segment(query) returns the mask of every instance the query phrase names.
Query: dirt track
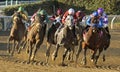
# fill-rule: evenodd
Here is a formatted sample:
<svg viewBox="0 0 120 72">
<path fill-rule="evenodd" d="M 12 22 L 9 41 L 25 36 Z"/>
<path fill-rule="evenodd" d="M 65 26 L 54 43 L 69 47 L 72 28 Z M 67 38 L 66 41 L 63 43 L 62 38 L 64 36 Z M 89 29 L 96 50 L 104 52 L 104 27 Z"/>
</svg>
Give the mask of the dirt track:
<svg viewBox="0 0 120 72">
<path fill-rule="evenodd" d="M 106 62 L 102 62 L 102 56 L 100 56 L 98 63 L 98 67 L 94 67 L 91 61 L 90 60 L 89 51 L 88 49 L 87 56 L 87 64 L 88 62 L 87 66 L 84 66 L 80 64 L 80 63 L 82 56 L 82 52 L 79 58 L 79 63 L 76 68 L 73 62 L 66 61 L 66 63 L 69 65 L 64 67 L 60 66 L 59 65 L 61 61 L 62 54 L 63 48 L 61 48 L 59 52 L 58 57 L 55 62 L 50 59 L 48 65 L 45 64 L 45 58 L 46 44 L 45 40 L 43 44 L 39 50 L 38 50 L 35 60 L 37 61 L 29 64 L 27 64 L 27 56 L 24 50 L 20 54 L 14 53 L 16 54 L 12 57 L 9 56 L 6 52 L 6 47 L 7 43 L 6 45 L 7 38 L 9 34 L 9 32 L 0 32 L 0 66 L 1 64 L 0 68 L 0 72 L 108 72 L 106 71 L 111 72 L 120 72 L 120 30 L 111 30 L 110 32 L 112 36 L 110 47 L 108 49 L 106 55 Z M 54 49 L 54 45 L 51 50 L 51 54 L 55 48 Z"/>
</svg>

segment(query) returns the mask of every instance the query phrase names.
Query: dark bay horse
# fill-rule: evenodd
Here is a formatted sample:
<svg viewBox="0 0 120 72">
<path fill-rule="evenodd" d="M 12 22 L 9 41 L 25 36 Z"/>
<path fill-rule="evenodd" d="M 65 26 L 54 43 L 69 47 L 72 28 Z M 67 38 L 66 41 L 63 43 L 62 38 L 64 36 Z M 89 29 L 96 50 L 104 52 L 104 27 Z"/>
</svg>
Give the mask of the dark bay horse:
<svg viewBox="0 0 120 72">
<path fill-rule="evenodd" d="M 47 57 L 46 61 L 48 64 L 48 58 L 49 60 L 51 46 L 56 44 L 55 39 L 54 41 L 55 33 L 60 25 L 62 23 L 58 22 L 55 22 L 55 24 L 52 24 L 48 31 L 47 36 L 47 46 L 46 57 Z M 53 21 L 53 23 L 54 23 L 54 22 Z"/>
<path fill-rule="evenodd" d="M 11 30 L 10 33 L 8 40 L 8 44 L 7 47 L 8 51 L 12 56 L 13 54 L 15 49 L 17 49 L 18 50 L 21 42 L 24 38 L 26 28 L 25 27 L 24 22 L 23 24 L 22 19 L 25 20 L 27 20 L 27 17 L 26 16 L 22 16 L 19 12 L 15 12 L 13 15 L 13 19 L 12 17 L 13 21 L 13 25 Z M 11 49 L 10 45 L 10 41 L 13 41 L 13 46 Z M 16 45 L 15 47 L 15 43 L 17 43 Z"/>
<path fill-rule="evenodd" d="M 64 26 L 57 35 L 56 38 L 56 49 L 53 53 L 52 56 L 52 60 L 55 60 L 57 56 L 59 48 L 62 47 L 66 48 L 65 49 L 63 55 L 62 61 L 62 65 L 64 65 L 64 60 L 66 56 L 66 54 L 70 51 L 74 49 L 74 44 L 73 43 L 74 41 L 74 37 L 72 29 L 73 21 L 73 17 L 74 16 L 68 15 L 65 21 L 65 22 Z"/>
<path fill-rule="evenodd" d="M 27 48 L 29 55 L 29 61 L 28 59 L 29 62 L 34 60 L 35 56 L 35 55 L 37 51 L 40 47 L 43 42 L 45 36 L 46 30 L 46 25 L 44 22 L 45 17 L 44 19 L 41 15 L 37 15 L 36 14 L 35 19 L 34 25 L 28 33 L 27 36 L 27 42 L 28 48 Z"/>
<path fill-rule="evenodd" d="M 108 38 L 104 28 L 102 28 L 100 29 L 95 26 L 91 26 L 91 28 L 90 26 L 87 32 L 85 31 L 83 34 L 82 48 L 79 50 L 78 55 L 80 53 L 83 48 L 84 55 L 82 63 L 85 65 L 86 65 L 86 52 L 88 47 L 92 52 L 91 61 L 93 61 L 96 66 L 99 57 L 102 51 L 104 51 L 103 57 L 103 61 L 105 61 L 105 52 L 107 48 L 108 48 L 110 43 L 110 39 Z M 99 18 L 92 18 L 91 21 L 91 22 L 95 24 L 98 23 L 96 22 L 100 20 L 97 20 Z M 98 50 L 98 55 L 96 55 L 96 54 Z M 76 61 L 77 63 L 77 60 Z"/>
<path fill-rule="evenodd" d="M 76 60 L 77 60 L 77 58 L 79 57 L 79 51 L 81 51 L 81 48 L 82 48 L 83 32 L 84 31 L 85 25 L 82 23 L 81 19 L 78 19 L 75 26 L 75 33 L 77 38 L 77 42 L 79 43 L 76 45 L 75 46 L 79 46 L 77 47 L 77 52 L 76 52 Z M 76 62 L 77 62 L 77 61 Z"/>
</svg>

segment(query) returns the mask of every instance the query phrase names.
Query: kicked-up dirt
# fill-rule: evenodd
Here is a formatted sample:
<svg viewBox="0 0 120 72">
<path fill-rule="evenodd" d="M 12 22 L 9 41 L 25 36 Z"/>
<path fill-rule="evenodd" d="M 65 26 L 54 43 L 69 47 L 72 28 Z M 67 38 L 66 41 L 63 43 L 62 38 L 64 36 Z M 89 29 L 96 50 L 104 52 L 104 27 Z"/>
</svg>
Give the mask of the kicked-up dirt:
<svg viewBox="0 0 120 72">
<path fill-rule="evenodd" d="M 120 30 L 110 30 L 111 36 L 111 42 L 109 47 L 106 52 L 106 60 L 104 63 L 102 60 L 102 53 L 98 61 L 97 67 L 93 65 L 93 64 L 90 60 L 90 52 L 88 49 L 87 54 L 87 65 L 85 66 L 82 65 L 81 62 L 83 54 L 83 52 L 81 52 L 79 58 L 78 63 L 79 64 L 75 65 L 75 62 L 73 62 L 65 60 L 65 61 L 67 65 L 68 66 L 62 66 L 60 65 L 62 58 L 62 56 L 64 48 L 60 48 L 57 59 L 55 60 L 57 61 L 52 61 L 50 56 L 49 63 L 50 64 L 47 64 L 45 63 L 46 59 L 45 61 L 46 44 L 46 38 L 44 41 L 42 45 L 38 51 L 35 58 L 35 62 L 32 62 L 28 64 L 27 62 L 28 58 L 28 54 L 27 56 L 25 49 L 22 50 L 20 54 L 17 54 L 17 52 L 15 52 L 14 56 L 9 56 L 9 55 L 6 50 L 7 50 L 7 40 L 9 33 L 10 32 L 0 31 L 0 72 L 120 72 Z M 51 55 L 52 53 L 55 48 L 55 46 L 52 46 L 51 51 Z"/>
</svg>

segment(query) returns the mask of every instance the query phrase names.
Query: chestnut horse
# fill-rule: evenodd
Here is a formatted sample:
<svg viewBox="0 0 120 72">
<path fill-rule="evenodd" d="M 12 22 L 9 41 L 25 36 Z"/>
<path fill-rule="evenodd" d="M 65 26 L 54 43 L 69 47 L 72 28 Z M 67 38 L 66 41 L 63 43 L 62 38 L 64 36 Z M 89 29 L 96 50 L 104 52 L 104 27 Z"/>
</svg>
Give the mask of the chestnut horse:
<svg viewBox="0 0 120 72">
<path fill-rule="evenodd" d="M 27 42 L 28 48 L 27 48 L 29 55 L 29 59 L 28 60 L 29 62 L 34 60 L 35 56 L 35 55 L 37 51 L 40 47 L 43 42 L 45 36 L 46 30 L 46 23 L 45 25 L 44 20 L 45 18 L 40 15 L 36 15 L 35 18 L 34 25 L 28 33 L 27 36 Z"/>
<path fill-rule="evenodd" d="M 108 37 L 106 33 L 106 30 L 104 28 L 100 28 L 100 29 L 95 26 L 97 25 L 93 26 L 90 26 L 87 32 L 86 30 L 83 34 L 82 48 L 79 49 L 78 54 L 79 56 L 79 54 L 83 48 L 84 56 L 82 62 L 85 66 L 86 64 L 86 52 L 88 47 L 92 52 L 93 53 L 91 57 L 91 61 L 93 61 L 96 66 L 99 57 L 102 51 L 104 51 L 103 57 L 103 61 L 105 61 L 105 52 L 107 48 L 108 48 L 110 43 L 110 39 Z M 91 23 L 97 24 L 98 22 L 96 21 L 100 21 L 98 19 L 100 18 L 92 18 L 91 21 Z M 98 49 L 98 51 L 99 51 L 97 56 L 96 54 Z M 76 59 L 76 64 L 77 62 L 78 57 Z"/>
<path fill-rule="evenodd" d="M 10 33 L 8 40 L 7 50 L 9 54 L 10 53 L 12 56 L 13 54 L 15 49 L 19 50 L 20 43 L 21 43 L 24 38 L 26 28 L 25 27 L 24 22 L 23 24 L 22 19 L 25 20 L 27 20 L 27 17 L 23 15 L 22 16 L 19 12 L 15 12 L 13 15 L 13 19 L 12 17 L 13 21 L 13 25 L 11 30 Z M 11 49 L 10 45 L 10 41 L 13 41 L 13 46 Z M 15 47 L 15 43 L 17 43 L 16 45 Z"/>
</svg>

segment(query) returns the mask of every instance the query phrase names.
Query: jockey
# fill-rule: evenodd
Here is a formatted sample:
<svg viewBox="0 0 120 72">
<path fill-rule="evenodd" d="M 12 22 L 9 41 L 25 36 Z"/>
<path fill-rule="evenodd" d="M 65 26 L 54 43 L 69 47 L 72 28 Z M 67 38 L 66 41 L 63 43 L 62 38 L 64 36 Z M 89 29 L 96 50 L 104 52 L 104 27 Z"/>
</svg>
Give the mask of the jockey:
<svg viewBox="0 0 120 72">
<path fill-rule="evenodd" d="M 45 23 L 49 23 L 47 22 L 49 21 L 47 12 L 43 9 L 40 9 L 35 13 L 34 14 L 31 18 L 30 21 L 31 19 L 32 23 L 30 27 L 27 29 L 30 30 L 35 24 L 34 25 L 35 17 L 37 14 L 42 16 L 43 19 Z"/>
<path fill-rule="evenodd" d="M 54 21 L 54 19 L 55 21 L 57 17 L 60 17 L 62 20 L 63 13 L 62 9 L 59 8 L 56 13 L 56 14 L 51 17 L 50 20 Z"/>
<path fill-rule="evenodd" d="M 24 19 L 26 21 L 28 21 L 28 15 L 27 11 L 25 11 L 23 7 L 19 6 L 21 7 L 19 7 L 17 12 L 19 12 L 23 18 L 26 17 L 26 20 Z"/>
<path fill-rule="evenodd" d="M 42 16 L 44 18 L 44 22 L 48 23 L 48 21 L 49 21 L 47 12 L 43 9 L 39 9 L 36 13 L 34 13 L 30 20 L 32 21 L 32 25 L 31 26 L 35 25 L 34 24 L 35 17 L 37 14 Z"/>
<path fill-rule="evenodd" d="M 76 12 L 76 14 L 77 20 L 81 22 L 84 20 L 85 20 L 85 15 L 86 17 L 85 13 L 79 10 Z"/>
<path fill-rule="evenodd" d="M 35 17 L 37 14 L 42 15 L 45 17 L 46 22 L 48 22 L 49 21 L 47 12 L 43 9 L 39 8 L 37 12 L 36 11 L 30 19 L 32 24 L 34 22 L 35 18 Z"/>
<path fill-rule="evenodd" d="M 59 8 L 56 13 L 56 14 L 51 17 L 50 20 L 54 21 L 58 21 L 56 22 L 61 21 L 63 14 L 63 13 L 62 9 Z"/>
<path fill-rule="evenodd" d="M 41 11 L 41 8 L 39 8 L 38 11 L 34 13 L 30 19 L 31 20 L 31 24 L 34 22 L 35 18 L 35 17 L 37 13 L 38 12 Z"/>
<path fill-rule="evenodd" d="M 71 8 L 67 11 L 66 11 L 62 18 L 62 25 L 59 26 L 58 31 L 59 32 L 62 27 L 63 27 L 65 23 L 65 19 L 66 19 L 68 15 L 72 15 L 74 19 L 74 25 L 76 20 L 77 19 L 75 14 L 75 10 L 72 8 Z"/>
<path fill-rule="evenodd" d="M 72 15 L 74 19 L 73 22 L 74 20 L 73 24 L 74 22 L 73 27 L 73 31 L 75 42 L 75 44 L 77 40 L 76 40 L 75 27 L 75 23 L 77 19 L 77 18 L 75 14 L 75 10 L 72 8 L 71 8 L 67 11 L 66 11 L 62 18 L 62 23 L 57 30 L 55 34 L 56 37 L 56 35 L 61 29 L 63 27 L 65 23 L 65 21 L 68 15 Z"/>
<path fill-rule="evenodd" d="M 19 7 L 17 12 L 20 13 L 21 17 L 22 15 L 22 21 L 25 25 L 26 29 L 29 25 L 28 21 L 29 21 L 27 10 L 26 12 L 22 6 L 21 6 Z M 13 13 L 12 18 L 14 15 Z"/>
<path fill-rule="evenodd" d="M 98 12 L 96 11 L 94 11 L 89 17 L 86 22 L 87 25 L 85 29 L 87 29 L 89 27 L 94 25 L 95 26 L 99 28 L 102 28 L 103 26 L 103 18 L 100 18 Z M 92 23 L 91 19 L 94 17 L 98 17 L 98 21 L 99 20 L 97 24 Z"/>
<path fill-rule="evenodd" d="M 65 23 L 65 19 L 66 19 L 68 15 L 72 15 L 74 18 L 74 25 L 76 20 L 77 19 L 75 14 L 75 10 L 72 8 L 71 7 L 68 11 L 67 10 L 63 16 L 62 21 L 63 25 Z"/>
<path fill-rule="evenodd" d="M 103 29 L 104 27 L 107 32 L 110 39 L 110 37 L 108 25 L 108 17 L 104 11 L 104 9 L 102 8 L 98 8 L 98 10 L 97 11 L 100 17 L 103 18 Z"/>
</svg>

